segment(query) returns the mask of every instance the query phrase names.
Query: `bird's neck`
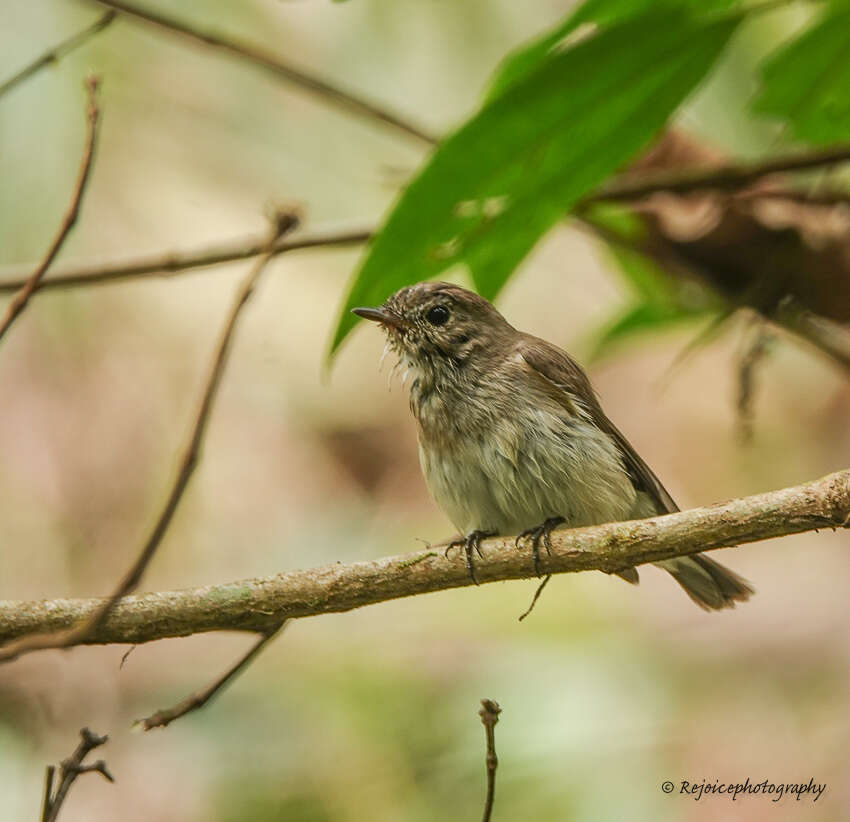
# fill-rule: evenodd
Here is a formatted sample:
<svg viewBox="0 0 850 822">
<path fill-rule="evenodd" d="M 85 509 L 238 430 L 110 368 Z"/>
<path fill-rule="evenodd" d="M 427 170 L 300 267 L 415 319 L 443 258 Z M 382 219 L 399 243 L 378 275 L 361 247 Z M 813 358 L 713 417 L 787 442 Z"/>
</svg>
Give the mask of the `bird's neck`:
<svg viewBox="0 0 850 822">
<path fill-rule="evenodd" d="M 492 412 L 492 403 L 488 397 L 492 390 L 499 364 L 490 358 L 476 357 L 464 363 L 456 363 L 441 367 L 419 367 L 411 370 L 413 378 L 410 390 L 410 408 L 420 428 L 420 438 L 430 442 L 442 441 L 449 446 L 454 438 L 472 434 L 483 429 L 482 420 Z"/>
</svg>

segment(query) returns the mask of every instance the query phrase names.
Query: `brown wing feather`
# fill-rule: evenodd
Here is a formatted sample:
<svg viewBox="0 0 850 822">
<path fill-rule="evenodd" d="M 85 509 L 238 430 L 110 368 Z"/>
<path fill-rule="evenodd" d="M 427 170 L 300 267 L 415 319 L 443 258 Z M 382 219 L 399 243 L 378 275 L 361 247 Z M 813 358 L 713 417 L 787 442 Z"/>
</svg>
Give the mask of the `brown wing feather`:
<svg viewBox="0 0 850 822">
<path fill-rule="evenodd" d="M 679 510 L 672 498 L 652 471 L 631 446 L 624 436 L 605 415 L 582 367 L 558 347 L 529 335 L 523 335 L 517 350 L 526 363 L 546 384 L 550 396 L 557 396 L 559 401 L 568 411 L 579 403 L 596 426 L 611 437 L 620 452 L 624 465 L 635 488 L 647 494 L 654 502 L 658 513 L 671 513 Z M 711 610 L 733 607 L 736 602 L 745 601 L 752 595 L 753 589 L 747 581 L 713 560 L 701 554 L 695 554 L 658 563 L 670 572 L 694 602 L 704 609 Z M 638 582 L 637 569 L 631 568 L 618 573 L 628 581 L 634 583 Z"/>
<path fill-rule="evenodd" d="M 575 403 L 579 402 L 599 429 L 609 435 L 616 444 L 630 478 L 635 488 L 648 494 L 654 502 L 659 513 L 670 513 L 680 510 L 660 481 L 619 430 L 604 413 L 586 374 L 580 365 L 561 349 L 541 339 L 524 334 L 518 348 L 519 352 L 527 364 L 545 380 L 551 394 L 553 390 L 562 394 L 558 401 L 569 411 L 573 409 Z"/>
</svg>

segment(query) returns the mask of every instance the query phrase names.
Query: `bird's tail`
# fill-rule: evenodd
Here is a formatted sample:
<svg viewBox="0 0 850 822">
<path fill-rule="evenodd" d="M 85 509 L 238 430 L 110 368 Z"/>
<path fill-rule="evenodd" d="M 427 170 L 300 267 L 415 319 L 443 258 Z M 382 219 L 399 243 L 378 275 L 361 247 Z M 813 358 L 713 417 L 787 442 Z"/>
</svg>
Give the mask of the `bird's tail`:
<svg viewBox="0 0 850 822">
<path fill-rule="evenodd" d="M 695 603 L 706 610 L 717 610 L 734 607 L 735 603 L 746 601 L 754 592 L 752 586 L 744 579 L 722 565 L 702 554 L 693 555 L 657 562 L 658 566 L 668 571 L 676 580 Z"/>
</svg>

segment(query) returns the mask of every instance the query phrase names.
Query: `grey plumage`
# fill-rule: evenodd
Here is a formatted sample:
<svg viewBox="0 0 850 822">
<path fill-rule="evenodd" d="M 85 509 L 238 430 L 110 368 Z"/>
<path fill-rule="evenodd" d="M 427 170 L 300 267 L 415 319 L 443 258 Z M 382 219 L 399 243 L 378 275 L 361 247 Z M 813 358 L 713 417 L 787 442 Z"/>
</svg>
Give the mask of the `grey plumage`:
<svg viewBox="0 0 850 822">
<path fill-rule="evenodd" d="M 410 405 L 419 427 L 420 460 L 429 491 L 461 533 L 488 532 L 506 535 L 519 534 L 557 516 L 564 518 L 564 528 L 646 517 L 679 510 L 666 489 L 604 413 L 583 369 L 569 355 L 549 342 L 515 330 L 487 300 L 454 284 L 423 283 L 397 291 L 380 309 L 356 309 L 361 316 L 383 323 L 391 345 L 412 375 Z M 753 588 L 737 575 L 702 554 L 657 563 L 674 577 L 697 604 L 706 609 L 728 608 L 750 596 Z M 636 568 L 621 573 L 629 582 L 638 582 Z"/>
</svg>

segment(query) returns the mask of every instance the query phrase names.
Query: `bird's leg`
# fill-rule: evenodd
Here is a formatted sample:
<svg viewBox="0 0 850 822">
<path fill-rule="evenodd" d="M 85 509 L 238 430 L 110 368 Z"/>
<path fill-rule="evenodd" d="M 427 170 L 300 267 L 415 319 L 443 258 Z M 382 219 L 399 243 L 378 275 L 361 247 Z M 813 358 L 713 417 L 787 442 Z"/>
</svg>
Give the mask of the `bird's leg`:
<svg viewBox="0 0 850 822">
<path fill-rule="evenodd" d="M 479 530 L 474 530 L 464 537 L 460 537 L 452 540 L 448 545 L 444 553 L 447 559 L 449 551 L 454 548 L 463 548 L 465 553 L 466 565 L 471 579 L 477 585 L 479 584 L 475 572 L 474 558 L 473 553 L 477 552 L 479 556 L 483 558 L 483 554 L 480 548 L 480 543 L 481 539 L 494 535 L 496 533 Z"/>
<path fill-rule="evenodd" d="M 547 518 L 541 525 L 523 531 L 516 539 L 515 543 L 517 548 L 521 547 L 521 543 L 525 538 L 531 541 L 532 554 L 534 563 L 534 570 L 537 577 L 541 576 L 540 569 L 540 548 L 541 540 L 548 554 L 551 554 L 551 532 L 558 526 L 566 522 L 565 518 L 561 516 Z"/>
</svg>

